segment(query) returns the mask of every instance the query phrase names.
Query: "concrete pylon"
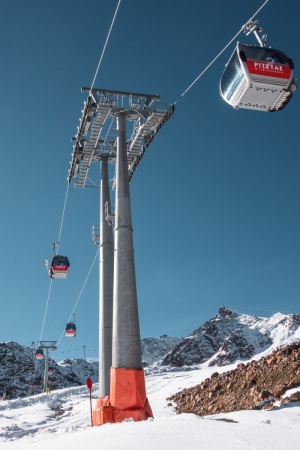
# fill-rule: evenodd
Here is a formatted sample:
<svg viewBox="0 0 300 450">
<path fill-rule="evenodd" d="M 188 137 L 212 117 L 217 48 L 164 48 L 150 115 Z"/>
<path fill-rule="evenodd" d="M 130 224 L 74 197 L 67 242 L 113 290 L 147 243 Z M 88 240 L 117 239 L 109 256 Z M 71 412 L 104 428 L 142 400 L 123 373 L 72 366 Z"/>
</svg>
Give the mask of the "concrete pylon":
<svg viewBox="0 0 300 450">
<path fill-rule="evenodd" d="M 103 413 L 103 409 L 109 404 L 110 384 L 110 371 L 112 363 L 112 330 L 113 308 L 113 293 L 114 249 L 112 224 L 110 224 L 106 218 L 105 209 L 110 215 L 110 199 L 108 173 L 108 158 L 105 154 L 100 157 L 101 173 L 100 206 L 100 233 L 99 274 L 99 396 L 96 402 L 96 407 L 93 412 L 93 421 L 94 425 L 101 425 L 103 422 L 101 418 Z"/>
<path fill-rule="evenodd" d="M 135 271 L 133 245 L 132 232 L 133 234 L 131 215 L 130 197 L 126 145 L 126 117 L 125 113 L 120 113 L 117 117 L 118 134 L 117 143 L 116 177 L 115 240 L 115 249 L 114 262 L 115 270 L 114 274 L 113 327 L 113 353 L 112 366 L 115 368 L 129 368 L 138 370 L 142 368 L 140 336 Z"/>
<path fill-rule="evenodd" d="M 136 283 L 134 259 L 130 197 L 128 170 L 126 136 L 126 113 L 122 112 L 117 114 L 117 126 L 118 134 L 117 141 L 116 186 L 115 233 L 114 274 L 113 317 L 113 336 L 110 403 L 113 408 L 114 422 L 120 422 L 127 418 L 132 418 L 137 421 L 153 417 L 151 409 L 146 396 L 144 373 L 142 366 L 140 335 Z"/>
<path fill-rule="evenodd" d="M 110 392 L 110 370 L 112 363 L 112 333 L 113 301 L 113 271 L 114 264 L 113 234 L 112 225 L 106 220 L 105 207 L 110 211 L 110 199 L 108 173 L 108 157 L 104 155 L 100 158 L 101 164 L 101 181 L 100 204 L 100 231 L 99 280 L 99 334 L 99 398 L 108 396 Z"/>
<path fill-rule="evenodd" d="M 112 366 L 110 372 L 110 395 L 98 399 L 96 408 L 93 414 L 93 422 L 95 426 L 107 423 L 121 422 L 128 418 L 138 421 L 145 420 L 153 416 L 146 394 L 145 380 L 142 365 L 139 323 L 134 260 L 130 198 L 126 139 L 126 112 L 120 112 L 117 116 L 117 127 L 118 133 L 117 142 L 115 214 L 114 259 L 113 306 L 112 355 Z"/>
</svg>

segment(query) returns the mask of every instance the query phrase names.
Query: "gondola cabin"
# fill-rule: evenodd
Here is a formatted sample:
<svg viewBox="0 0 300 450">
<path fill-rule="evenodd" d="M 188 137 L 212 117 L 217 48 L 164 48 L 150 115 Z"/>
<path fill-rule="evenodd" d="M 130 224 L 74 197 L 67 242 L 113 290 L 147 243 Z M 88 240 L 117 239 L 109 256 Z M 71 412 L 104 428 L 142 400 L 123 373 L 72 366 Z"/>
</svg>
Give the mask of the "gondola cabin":
<svg viewBox="0 0 300 450">
<path fill-rule="evenodd" d="M 35 354 L 35 358 L 38 359 L 43 359 L 44 355 L 43 350 L 40 348 L 39 350 L 38 348 Z"/>
<path fill-rule="evenodd" d="M 235 109 L 242 108 L 271 112 L 278 111 L 284 108 L 291 98 L 296 89 L 296 85 L 294 81 L 294 68 L 293 61 L 282 52 L 273 48 L 242 44 L 238 42 L 235 50 L 226 66 L 220 81 L 220 96 Z"/>
<path fill-rule="evenodd" d="M 50 271 L 50 274 L 51 278 L 58 279 L 64 279 L 67 277 L 67 273 L 70 265 L 70 263 L 67 257 L 59 255 L 55 255 L 52 260 Z"/>
<path fill-rule="evenodd" d="M 68 337 L 75 337 L 76 335 L 76 326 L 74 322 L 70 322 L 68 323 L 67 324 L 65 330 L 65 335 Z"/>
<path fill-rule="evenodd" d="M 32 389 L 37 389 L 39 388 L 40 382 L 38 379 L 34 379 L 32 385 Z"/>
<path fill-rule="evenodd" d="M 49 367 L 48 370 L 48 374 L 51 375 L 55 372 L 54 371 L 53 367 Z"/>
</svg>

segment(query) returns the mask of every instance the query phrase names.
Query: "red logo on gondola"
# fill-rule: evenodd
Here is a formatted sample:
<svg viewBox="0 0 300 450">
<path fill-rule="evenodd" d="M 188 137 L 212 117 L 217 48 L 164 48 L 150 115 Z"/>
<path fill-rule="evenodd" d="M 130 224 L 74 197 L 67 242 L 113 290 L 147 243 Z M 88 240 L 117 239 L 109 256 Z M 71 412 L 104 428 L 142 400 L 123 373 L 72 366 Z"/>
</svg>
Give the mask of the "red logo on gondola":
<svg viewBox="0 0 300 450">
<path fill-rule="evenodd" d="M 66 271 L 68 270 L 68 266 L 64 265 L 58 265 L 60 266 L 54 265 L 53 266 L 53 270 L 60 271 Z"/>
<path fill-rule="evenodd" d="M 289 79 L 291 74 L 291 68 L 285 65 L 277 63 L 267 62 L 252 60 L 247 60 L 247 66 L 250 74 L 253 74 L 265 76 L 277 78 Z"/>
</svg>

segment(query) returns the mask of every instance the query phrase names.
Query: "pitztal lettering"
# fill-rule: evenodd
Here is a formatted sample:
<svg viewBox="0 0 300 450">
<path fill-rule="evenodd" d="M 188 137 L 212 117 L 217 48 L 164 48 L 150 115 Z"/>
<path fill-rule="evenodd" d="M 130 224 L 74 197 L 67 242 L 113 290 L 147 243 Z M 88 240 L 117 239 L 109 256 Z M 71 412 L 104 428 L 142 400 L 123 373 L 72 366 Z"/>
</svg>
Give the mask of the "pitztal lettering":
<svg viewBox="0 0 300 450">
<path fill-rule="evenodd" d="M 246 64 L 249 72 L 249 74 L 257 75 L 267 77 L 271 77 L 285 79 L 289 79 L 291 75 L 291 69 L 288 65 L 280 64 L 282 63 L 267 62 L 255 60 L 247 60 Z"/>
<path fill-rule="evenodd" d="M 266 63 L 260 62 L 254 62 L 254 67 L 257 69 L 262 70 L 283 72 L 283 68 L 281 65 L 275 64 Z"/>
</svg>

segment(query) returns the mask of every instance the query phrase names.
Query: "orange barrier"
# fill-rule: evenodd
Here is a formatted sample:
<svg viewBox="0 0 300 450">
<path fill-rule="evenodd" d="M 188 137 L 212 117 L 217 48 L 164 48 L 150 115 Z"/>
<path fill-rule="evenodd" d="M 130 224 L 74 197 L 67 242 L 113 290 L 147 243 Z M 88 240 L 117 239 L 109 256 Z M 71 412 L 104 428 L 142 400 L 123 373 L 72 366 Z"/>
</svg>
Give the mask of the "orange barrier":
<svg viewBox="0 0 300 450">
<path fill-rule="evenodd" d="M 109 403 L 109 396 L 105 396 L 105 397 L 98 398 L 96 401 L 96 407 L 93 411 L 92 416 L 93 425 L 98 426 L 105 423 L 112 423 L 114 422 L 113 417 L 113 413 L 108 411 L 107 407 L 110 411 L 111 407 Z"/>
<path fill-rule="evenodd" d="M 110 395 L 102 398 L 98 398 L 96 402 L 96 408 L 93 412 L 93 425 L 101 425 L 107 423 L 117 423 L 130 418 L 136 421 L 146 420 L 153 415 L 150 405 L 146 396 L 145 381 L 143 369 L 137 370 L 133 369 L 115 368 L 111 368 L 110 376 L 111 378 L 111 384 Z"/>
</svg>

